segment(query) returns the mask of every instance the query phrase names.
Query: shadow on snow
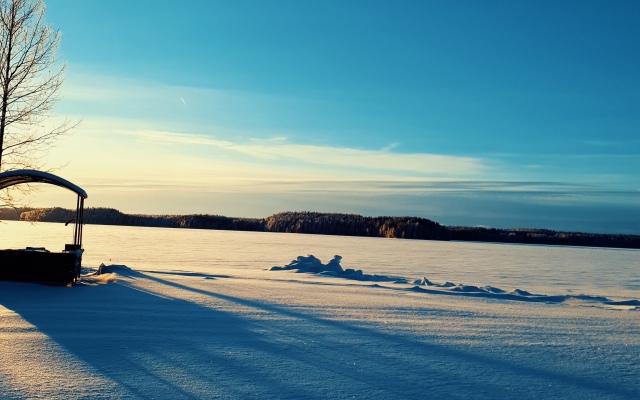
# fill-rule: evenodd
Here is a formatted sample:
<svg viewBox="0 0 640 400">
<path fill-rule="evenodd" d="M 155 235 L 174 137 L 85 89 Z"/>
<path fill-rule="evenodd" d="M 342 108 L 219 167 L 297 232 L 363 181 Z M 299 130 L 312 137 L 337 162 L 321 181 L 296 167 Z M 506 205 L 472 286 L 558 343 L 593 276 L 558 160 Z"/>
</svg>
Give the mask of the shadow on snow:
<svg viewBox="0 0 640 400">
<path fill-rule="evenodd" d="M 216 276 L 211 275 L 207 283 L 212 290 L 198 288 L 158 277 L 163 274 L 136 272 L 125 267 L 116 272 L 126 278 L 116 284 L 64 288 L 5 282 L 0 282 L 0 305 L 14 311 L 65 350 L 114 383 L 123 396 L 190 398 L 218 397 L 237 398 L 322 398 L 333 397 L 400 398 L 419 398 L 427 395 L 446 395 L 451 398 L 539 397 L 545 393 L 573 397 L 580 393 L 603 396 L 639 397 L 640 393 L 614 384 L 528 365 L 526 360 L 505 359 L 439 344 L 399 332 L 389 333 L 372 324 L 334 320 L 294 307 L 226 295 L 214 292 Z M 145 280 L 161 286 L 204 296 L 207 306 L 155 291 L 141 290 L 134 285 L 135 280 Z M 230 303 L 244 307 L 244 312 L 228 312 Z"/>
</svg>

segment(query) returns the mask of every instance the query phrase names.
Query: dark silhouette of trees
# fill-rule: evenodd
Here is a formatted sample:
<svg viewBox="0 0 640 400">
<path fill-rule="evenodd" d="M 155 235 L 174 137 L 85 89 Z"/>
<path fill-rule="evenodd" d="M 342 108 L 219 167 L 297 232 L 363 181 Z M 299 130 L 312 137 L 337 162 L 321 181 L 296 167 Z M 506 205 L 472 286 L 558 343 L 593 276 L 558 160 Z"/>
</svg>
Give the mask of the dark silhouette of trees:
<svg viewBox="0 0 640 400">
<path fill-rule="evenodd" d="M 522 228 L 512 229 L 503 229 L 472 227 L 457 227 L 448 227 L 452 240 L 509 243 L 534 244 L 600 247 L 633 248 L 640 248 L 640 236 L 636 235 L 612 234 L 600 234 L 576 232 L 560 232 L 544 229 L 526 229 Z"/>
<path fill-rule="evenodd" d="M 109 208 L 87 208 L 84 212 L 84 223 L 89 224 L 154 227 L 231 230 L 254 231 L 264 231 L 264 223 L 262 219 L 233 218 L 213 215 L 135 215 L 125 214 L 117 210 Z M 37 209 L 30 209 L 22 208 L 19 219 L 27 221 L 50 222 L 65 222 L 75 217 L 75 211 L 59 208 Z M 0 219 L 15 220 L 15 215 L 6 209 L 0 209 Z"/>
<path fill-rule="evenodd" d="M 309 212 L 284 212 L 266 218 L 267 231 L 276 232 L 355 236 L 441 240 L 449 240 L 449 234 L 446 228 L 437 223 L 427 219 L 412 217 L 368 217 L 352 214 L 318 213 Z"/>
<path fill-rule="evenodd" d="M 492 229 L 476 227 L 443 226 L 428 219 L 413 217 L 365 217 L 360 215 L 348 214 L 304 212 L 285 212 L 276 214 L 266 218 L 236 218 L 214 215 L 130 215 L 111 208 L 86 208 L 84 215 L 85 223 L 91 224 L 178 228 L 273 232 L 330 235 L 356 236 L 430 240 L 452 240 L 555 245 L 628 248 L 640 248 L 640 236 L 636 235 L 583 233 L 577 232 L 559 232 L 542 229 Z M 55 222 L 65 222 L 75 217 L 75 211 L 59 208 L 38 209 L 24 208 L 16 209 L 0 208 L 0 220 L 13 220 L 20 219 L 28 221 Z"/>
</svg>

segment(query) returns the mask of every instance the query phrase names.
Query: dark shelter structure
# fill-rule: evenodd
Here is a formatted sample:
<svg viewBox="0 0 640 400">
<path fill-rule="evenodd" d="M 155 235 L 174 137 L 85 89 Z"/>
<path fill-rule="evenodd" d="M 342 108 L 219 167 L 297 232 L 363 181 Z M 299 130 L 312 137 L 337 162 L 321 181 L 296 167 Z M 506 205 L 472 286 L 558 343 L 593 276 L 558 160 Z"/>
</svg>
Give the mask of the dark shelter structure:
<svg viewBox="0 0 640 400">
<path fill-rule="evenodd" d="M 0 173 L 0 190 L 14 185 L 34 183 L 42 183 L 54 185 L 68 189 L 77 194 L 76 218 L 67 222 L 67 224 L 74 222 L 74 235 L 72 244 L 66 244 L 64 250 L 60 252 L 52 252 L 43 248 L 29 247 L 22 249 L 12 249 L 0 250 L 0 280 L 40 282 L 59 284 L 71 284 L 79 279 L 81 270 L 82 248 L 82 237 L 84 201 L 88 196 L 83 189 L 68 181 L 53 174 L 41 171 L 23 169 Z"/>
</svg>

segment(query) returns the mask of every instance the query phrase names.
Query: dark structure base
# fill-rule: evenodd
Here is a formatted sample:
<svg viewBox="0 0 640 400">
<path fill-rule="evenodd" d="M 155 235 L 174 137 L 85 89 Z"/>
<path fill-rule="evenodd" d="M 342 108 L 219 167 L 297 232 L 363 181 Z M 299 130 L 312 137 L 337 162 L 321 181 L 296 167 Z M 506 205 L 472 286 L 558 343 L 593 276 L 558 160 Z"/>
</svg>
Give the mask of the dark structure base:
<svg viewBox="0 0 640 400">
<path fill-rule="evenodd" d="M 40 250 L 25 249 L 23 250 L 0 250 L 0 280 L 38 282 L 53 284 L 67 285 L 75 282 L 80 277 L 82 250 L 57 253 Z"/>
</svg>

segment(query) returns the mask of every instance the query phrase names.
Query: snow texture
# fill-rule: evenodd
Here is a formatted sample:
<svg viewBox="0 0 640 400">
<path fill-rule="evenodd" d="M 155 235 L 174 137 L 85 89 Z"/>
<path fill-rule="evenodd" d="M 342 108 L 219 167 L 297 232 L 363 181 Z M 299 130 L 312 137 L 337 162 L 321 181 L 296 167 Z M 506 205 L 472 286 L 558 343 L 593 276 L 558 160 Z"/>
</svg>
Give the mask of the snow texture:
<svg viewBox="0 0 640 400">
<path fill-rule="evenodd" d="M 83 279 L 76 287 L 63 287 L 0 281 L 0 399 L 46 398 L 295 399 L 421 399 L 425 398 L 472 399 L 640 399 L 640 333 L 638 251 L 410 241 L 262 233 L 86 226 Z M 8 223 L 0 227 L 0 247 L 34 244 L 53 248 L 69 231 L 57 225 Z M 354 280 L 340 264 L 355 266 L 364 276 L 381 276 L 391 280 Z M 296 254 L 316 253 L 317 257 L 305 256 L 285 265 Z M 267 270 L 272 265 L 284 265 L 278 273 Z M 521 301 L 538 296 L 545 301 Z"/>
<path fill-rule="evenodd" d="M 414 286 L 407 290 L 425 293 L 445 295 L 456 295 L 474 297 L 481 297 L 505 300 L 535 302 L 560 303 L 572 300 L 578 300 L 612 306 L 626 306 L 630 309 L 640 310 L 640 300 L 634 299 L 615 301 L 602 296 L 582 294 L 576 295 L 552 295 L 534 294 L 517 288 L 509 291 L 492 286 L 479 287 L 472 285 L 456 284 L 448 281 L 441 284 L 434 283 L 425 277 L 413 281 Z M 365 274 L 360 270 L 348 269 L 344 270 L 340 264 L 342 257 L 337 255 L 325 265 L 319 259 L 312 255 L 300 256 L 283 267 L 275 266 L 270 268 L 271 271 L 293 270 L 300 273 L 311 273 L 361 281 L 386 282 L 391 282 L 400 284 L 409 282 L 407 278 Z"/>
</svg>

